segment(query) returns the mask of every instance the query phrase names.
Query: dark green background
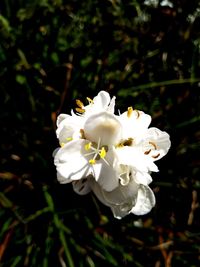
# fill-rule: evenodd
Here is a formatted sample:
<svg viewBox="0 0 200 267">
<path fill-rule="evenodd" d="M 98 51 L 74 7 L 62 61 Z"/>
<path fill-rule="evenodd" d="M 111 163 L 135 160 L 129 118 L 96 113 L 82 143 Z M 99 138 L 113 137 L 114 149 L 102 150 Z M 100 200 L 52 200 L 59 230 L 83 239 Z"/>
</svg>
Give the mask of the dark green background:
<svg viewBox="0 0 200 267">
<path fill-rule="evenodd" d="M 1 123 L 0 174 L 0 267 L 38 266 L 71 267 L 126 266 L 165 267 L 198 266 L 200 258 L 200 214 L 198 205 L 200 190 L 200 162 L 199 158 L 200 136 L 200 87 L 200 8 L 199 1 L 178 0 L 173 3 L 174 8 L 144 5 L 144 1 L 124 0 L 90 0 L 86 1 L 42 0 L 0 0 L 0 119 Z M 71 185 L 59 185 L 56 179 L 56 173 L 51 152 L 59 145 L 54 132 L 56 116 L 61 112 L 68 113 L 74 107 L 76 98 L 86 101 L 86 97 L 94 97 L 101 89 L 117 96 L 117 110 L 125 111 L 129 105 L 144 111 L 152 116 L 152 125 L 168 132 L 171 136 L 172 146 L 167 156 L 158 162 L 160 172 L 152 174 L 153 182 L 150 186 L 155 192 L 157 203 L 151 213 L 141 217 L 130 215 L 121 220 L 114 219 L 109 209 L 101 204 L 90 194 L 84 197 L 75 194 Z"/>
</svg>

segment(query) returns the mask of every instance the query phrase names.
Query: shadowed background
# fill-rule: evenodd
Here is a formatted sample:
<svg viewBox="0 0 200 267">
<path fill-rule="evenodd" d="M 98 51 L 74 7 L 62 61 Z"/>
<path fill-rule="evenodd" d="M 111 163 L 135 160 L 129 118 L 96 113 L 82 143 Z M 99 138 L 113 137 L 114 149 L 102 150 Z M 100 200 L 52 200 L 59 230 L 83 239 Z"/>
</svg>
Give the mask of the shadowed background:
<svg viewBox="0 0 200 267">
<path fill-rule="evenodd" d="M 198 266 L 200 258 L 200 216 L 199 205 L 200 183 L 200 127 L 200 8 L 199 1 L 172 1 L 170 6 L 163 1 L 107 0 L 70 1 L 58 0 L 17 0 L 1 0 L 0 7 L 0 118 L 1 122 L 0 175 L 0 267 L 41 266 L 81 267 L 106 266 L 143 266 L 147 267 Z M 168 132 L 171 136 L 172 146 L 168 154 L 157 163 L 161 172 L 152 174 L 153 182 L 150 186 L 154 190 L 157 202 L 156 206 L 149 214 L 139 217 L 130 215 L 121 220 L 114 219 L 109 208 L 104 206 L 90 194 L 83 197 L 75 194 L 71 185 L 59 185 L 56 179 L 56 171 L 53 163 L 52 152 L 58 145 L 55 133 L 55 124 L 57 115 L 63 112 L 68 114 L 75 105 L 75 99 L 79 99 L 86 104 L 86 96 L 92 98 L 102 89 L 118 97 L 116 110 L 125 111 L 129 105 L 144 111 L 152 116 L 152 125 Z"/>
</svg>

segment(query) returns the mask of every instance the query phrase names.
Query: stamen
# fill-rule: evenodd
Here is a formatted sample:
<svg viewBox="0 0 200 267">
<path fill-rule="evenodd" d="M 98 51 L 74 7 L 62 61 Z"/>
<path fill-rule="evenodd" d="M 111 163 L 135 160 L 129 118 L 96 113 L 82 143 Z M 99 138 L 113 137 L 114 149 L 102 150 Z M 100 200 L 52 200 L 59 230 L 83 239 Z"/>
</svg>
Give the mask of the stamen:
<svg viewBox="0 0 200 267">
<path fill-rule="evenodd" d="M 84 105 L 78 98 L 76 101 L 76 105 L 80 108 L 82 109 L 84 106 Z"/>
<path fill-rule="evenodd" d="M 132 107 L 128 107 L 127 112 L 127 117 L 130 118 L 132 114 L 133 110 L 133 108 Z"/>
<path fill-rule="evenodd" d="M 71 137 L 66 138 L 67 141 L 72 141 L 74 139 Z"/>
<path fill-rule="evenodd" d="M 96 164 L 97 161 L 101 159 L 108 165 L 109 165 L 105 158 L 107 154 L 108 148 L 108 146 L 100 146 L 100 141 L 101 141 L 99 138 L 98 144 L 97 144 L 93 142 L 86 143 L 84 146 L 84 148 L 87 152 L 88 151 L 90 152 L 83 155 L 87 157 L 93 155 L 93 158 L 87 161 L 92 165 Z"/>
<path fill-rule="evenodd" d="M 159 153 L 156 155 L 151 157 L 155 159 L 159 157 L 160 155 L 160 153 Z"/>
<path fill-rule="evenodd" d="M 123 141 L 119 143 L 116 147 L 120 148 L 121 147 L 127 146 L 131 146 L 133 142 L 134 139 L 132 138 L 128 138 L 128 139 Z"/>
<path fill-rule="evenodd" d="M 157 147 L 155 143 L 150 141 L 149 140 L 149 144 L 150 144 L 155 148 L 153 149 L 157 149 Z"/>
<path fill-rule="evenodd" d="M 106 158 L 105 157 L 107 152 L 106 151 L 104 147 L 102 147 L 99 154 L 102 159 Z"/>
<path fill-rule="evenodd" d="M 118 144 L 117 143 L 116 148 L 120 148 L 124 147 L 123 142 L 122 142 Z"/>
<path fill-rule="evenodd" d="M 91 98 L 87 97 L 87 99 L 90 105 L 92 103 L 93 105 L 94 102 Z"/>
<path fill-rule="evenodd" d="M 86 151 L 90 150 L 91 148 L 92 143 L 90 142 L 86 144 L 85 145 L 84 147 Z"/>
<path fill-rule="evenodd" d="M 134 111 L 137 113 L 137 118 L 136 118 L 137 120 L 140 116 L 140 112 L 137 110 Z"/>
<path fill-rule="evenodd" d="M 126 146 L 131 146 L 133 141 L 133 138 L 129 138 L 123 142 L 123 145 Z"/>
<path fill-rule="evenodd" d="M 61 145 L 59 146 L 64 147 L 65 143 L 63 142 L 59 144 Z"/>
<path fill-rule="evenodd" d="M 80 108 L 75 108 L 75 110 L 79 113 L 84 113 L 86 111 L 84 109 Z"/>
<path fill-rule="evenodd" d="M 82 129 L 80 129 L 81 139 L 86 139 L 85 136 L 84 130 Z"/>
<path fill-rule="evenodd" d="M 151 149 L 150 149 L 146 151 L 145 150 L 144 154 L 147 155 L 151 152 Z"/>
<path fill-rule="evenodd" d="M 92 166 L 93 165 L 96 163 L 96 160 L 94 159 L 90 159 L 89 162 Z"/>
</svg>

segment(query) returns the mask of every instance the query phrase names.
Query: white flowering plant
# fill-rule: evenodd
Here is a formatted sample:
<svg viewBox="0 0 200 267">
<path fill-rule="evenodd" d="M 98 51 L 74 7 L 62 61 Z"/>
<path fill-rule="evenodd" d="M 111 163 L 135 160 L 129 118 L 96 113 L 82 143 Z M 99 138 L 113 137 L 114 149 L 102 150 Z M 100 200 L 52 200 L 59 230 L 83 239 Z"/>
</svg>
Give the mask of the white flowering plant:
<svg viewBox="0 0 200 267">
<path fill-rule="evenodd" d="M 171 145 L 169 135 L 165 132 L 153 127 L 149 127 L 151 120 L 151 116 L 139 110 L 135 110 L 130 106 L 124 113 L 117 115 L 114 113 L 115 105 L 115 97 L 110 98 L 110 94 L 104 91 L 100 91 L 94 99 L 87 98 L 88 105 L 84 105 L 80 100 L 76 100 L 77 107 L 76 112 L 72 111 L 71 115 L 65 114 L 60 114 L 57 119 L 57 128 L 56 132 L 60 145 L 53 153 L 55 166 L 57 171 L 57 178 L 60 183 L 72 183 L 74 191 L 80 195 L 84 195 L 92 191 L 102 203 L 111 208 L 114 216 L 119 219 L 131 213 L 138 215 L 142 215 L 148 213 L 155 205 L 155 196 L 149 185 L 152 181 L 151 172 L 158 172 L 158 168 L 154 162 L 166 155 Z"/>
</svg>

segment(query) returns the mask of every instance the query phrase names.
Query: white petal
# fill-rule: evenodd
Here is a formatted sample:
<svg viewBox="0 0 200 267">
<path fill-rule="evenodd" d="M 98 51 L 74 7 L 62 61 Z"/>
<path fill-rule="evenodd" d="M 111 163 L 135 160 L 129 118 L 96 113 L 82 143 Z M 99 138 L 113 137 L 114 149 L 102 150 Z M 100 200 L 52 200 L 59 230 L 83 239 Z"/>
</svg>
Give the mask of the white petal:
<svg viewBox="0 0 200 267">
<path fill-rule="evenodd" d="M 116 205 L 111 206 L 111 209 L 115 218 L 120 219 L 121 219 L 129 214 L 130 214 L 131 211 L 130 210 L 132 206 L 132 205 L 131 201 L 130 203 L 126 203 L 123 205 L 116 206 Z"/>
<path fill-rule="evenodd" d="M 119 182 L 119 176 L 117 170 L 117 164 L 115 150 L 112 149 L 112 147 L 110 147 L 106 155 L 105 159 L 101 159 L 97 161 L 97 163 L 92 166 L 95 179 L 103 189 L 107 191 L 111 191 L 115 189 L 118 186 Z"/>
<path fill-rule="evenodd" d="M 121 139 L 121 133 L 122 129 L 121 125 L 116 116 L 106 112 L 102 112 L 97 114 L 96 114 L 89 117 L 86 121 L 84 127 L 84 132 L 87 139 L 93 142 L 94 142 L 98 143 L 100 139 L 101 145 L 108 145 L 117 144 Z"/>
<path fill-rule="evenodd" d="M 72 182 L 73 188 L 75 192 L 81 195 L 83 195 L 88 194 L 91 190 L 89 182 L 89 178 L 83 178 L 83 179 L 75 181 Z"/>
<path fill-rule="evenodd" d="M 115 106 L 115 101 L 116 97 L 114 97 L 111 99 L 110 100 L 110 96 L 108 92 L 104 91 L 100 91 L 96 97 L 95 96 L 93 100 L 95 108 L 95 109 L 99 111 L 98 112 L 106 111 L 112 113 L 113 115 Z"/>
<path fill-rule="evenodd" d="M 109 93 L 108 93 L 105 91 L 100 91 L 96 97 L 95 96 L 93 100 L 94 104 L 95 105 L 100 109 L 106 109 L 108 106 L 110 102 L 110 97 Z"/>
<path fill-rule="evenodd" d="M 111 166 L 110 166 L 102 160 L 99 160 L 99 162 L 93 165 L 93 171 L 95 179 L 102 188 L 107 191 L 111 191 L 115 189 L 118 186 L 119 182 L 118 174 L 116 170 Z"/>
<path fill-rule="evenodd" d="M 67 114 L 60 114 L 57 118 L 57 122 L 56 123 L 58 128 L 60 124 L 64 119 L 65 119 L 71 116 Z"/>
<path fill-rule="evenodd" d="M 136 215 L 143 215 L 149 212 L 155 205 L 155 197 L 153 192 L 148 186 L 140 185 L 139 190 L 138 188 L 138 193 L 137 200 L 135 205 L 132 209 L 131 212 Z"/>
<path fill-rule="evenodd" d="M 54 165 L 55 164 L 60 177 L 62 177 L 62 182 L 64 178 L 66 179 L 66 183 L 70 181 L 67 180 L 78 180 L 89 175 L 90 174 L 90 170 L 89 165 L 87 160 L 83 155 L 82 151 L 86 142 L 85 140 L 80 140 L 76 141 L 72 141 L 64 146 L 64 147 L 60 148 L 55 155 L 54 161 Z"/>
<path fill-rule="evenodd" d="M 76 130 L 75 131 L 75 127 L 72 127 L 68 125 L 64 125 L 62 128 L 58 128 L 56 132 L 57 136 L 58 140 L 59 138 L 59 142 L 60 144 L 64 143 L 64 144 L 68 142 L 68 140 L 71 140 L 72 139 L 74 134 Z"/>
<path fill-rule="evenodd" d="M 147 185 L 151 183 L 152 182 L 152 178 L 149 173 L 145 172 L 143 172 L 137 171 L 135 175 L 135 182 L 139 184 Z"/>
<path fill-rule="evenodd" d="M 114 114 L 115 105 L 115 101 L 116 97 L 113 97 L 111 100 L 109 105 L 107 109 L 107 112 L 109 112 L 113 114 Z"/>
<path fill-rule="evenodd" d="M 137 170 L 141 172 L 145 172 L 152 171 L 157 172 L 158 170 L 157 166 L 153 163 L 153 159 L 149 157 L 145 157 L 147 156 L 140 150 L 140 148 L 128 146 L 123 146 L 125 147 L 118 148 L 116 149 L 116 153 L 118 157 L 119 163 L 122 164 L 134 167 Z"/>
<path fill-rule="evenodd" d="M 162 157 L 166 155 L 171 145 L 170 139 L 168 134 L 166 132 L 162 131 L 157 128 L 153 127 L 152 127 L 147 130 L 144 143 L 145 148 L 143 149 L 148 150 L 153 147 L 152 146 L 151 143 L 155 144 L 155 149 L 152 149 L 151 153 L 147 154 L 152 157 L 154 161 L 157 160 L 161 159 Z"/>
<path fill-rule="evenodd" d="M 112 211 L 114 216 L 119 219 L 125 216 L 130 213 L 132 209 L 135 204 L 137 197 L 138 185 L 133 181 L 126 186 L 122 186 L 120 185 L 114 190 L 110 192 L 107 192 L 100 187 L 99 184 L 94 181 L 91 181 L 91 186 L 92 190 L 97 197 L 102 203 L 111 208 Z"/>
<path fill-rule="evenodd" d="M 83 115 L 85 117 L 91 116 L 89 115 L 94 114 L 101 112 L 106 111 L 109 109 L 110 97 L 109 93 L 108 93 L 104 91 L 100 91 L 96 97 L 95 96 L 91 103 L 89 103 L 89 105 L 84 106 L 84 109 L 85 111 Z"/>
<path fill-rule="evenodd" d="M 151 122 L 151 116 L 141 111 L 135 110 L 133 110 L 132 113 L 131 112 L 129 116 L 128 113 L 129 112 L 125 112 L 119 116 L 119 119 L 123 127 L 123 139 L 127 139 L 131 137 L 134 139 L 135 143 L 139 142 L 139 141 L 143 136 L 145 133 Z"/>
<path fill-rule="evenodd" d="M 57 124 L 58 122 L 58 127 L 56 131 L 57 138 L 58 138 L 60 143 L 64 143 L 68 142 L 68 139 L 71 138 L 79 138 L 80 134 L 80 129 L 83 128 L 84 121 L 85 121 L 83 117 L 74 115 L 75 116 L 69 116 L 71 115 L 64 116 L 64 114 L 62 114 L 58 117 Z"/>
<path fill-rule="evenodd" d="M 138 188 L 138 184 L 135 183 L 135 181 L 131 181 L 128 185 L 124 186 L 120 185 L 114 190 L 112 192 L 108 192 L 104 191 L 103 192 L 104 197 L 108 203 L 118 205 L 124 205 L 124 203 L 131 203 L 131 208 L 129 210 L 133 207 L 133 203 L 135 203 L 135 200 L 137 196 Z"/>
<path fill-rule="evenodd" d="M 61 147 L 57 148 L 53 151 L 52 155 L 54 158 L 56 154 L 59 150 L 60 148 Z"/>
</svg>

